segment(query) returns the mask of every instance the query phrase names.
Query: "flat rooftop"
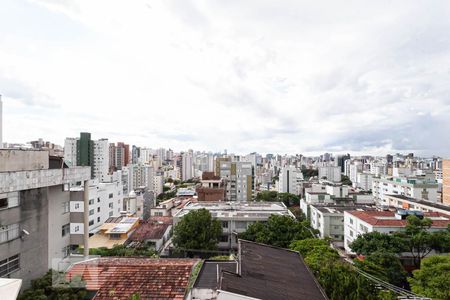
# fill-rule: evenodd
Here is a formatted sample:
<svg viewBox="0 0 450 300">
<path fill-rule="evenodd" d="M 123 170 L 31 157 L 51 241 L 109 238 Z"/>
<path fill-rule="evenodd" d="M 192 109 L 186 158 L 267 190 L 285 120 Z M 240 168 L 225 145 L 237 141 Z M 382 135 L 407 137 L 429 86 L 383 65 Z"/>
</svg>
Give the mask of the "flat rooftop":
<svg viewBox="0 0 450 300">
<path fill-rule="evenodd" d="M 408 201 L 410 202 L 424 205 L 447 211 L 448 211 L 450 215 L 450 206 L 442 203 L 438 203 L 429 201 L 412 198 L 403 195 L 391 194 L 387 194 L 386 196 L 399 199 Z"/>
</svg>

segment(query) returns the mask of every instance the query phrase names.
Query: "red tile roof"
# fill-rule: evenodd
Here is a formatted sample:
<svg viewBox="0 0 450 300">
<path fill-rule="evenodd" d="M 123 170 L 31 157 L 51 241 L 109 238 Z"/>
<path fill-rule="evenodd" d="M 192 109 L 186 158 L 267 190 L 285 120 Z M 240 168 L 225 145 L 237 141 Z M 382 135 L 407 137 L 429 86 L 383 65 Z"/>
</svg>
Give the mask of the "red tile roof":
<svg viewBox="0 0 450 300">
<path fill-rule="evenodd" d="M 407 223 L 407 219 L 383 219 L 383 217 L 395 217 L 395 212 L 389 211 L 347 211 L 347 212 L 369 224 L 373 226 L 384 227 L 405 227 Z M 448 215 L 437 212 L 425 212 L 424 217 L 432 218 L 432 222 L 432 228 L 447 228 L 448 224 L 450 224 L 450 216 Z M 443 219 L 437 220 L 433 218 L 438 218 L 440 217 Z"/>
<path fill-rule="evenodd" d="M 137 241 L 154 240 L 158 240 L 162 238 L 163 238 L 165 231 L 172 225 L 168 224 L 160 224 L 156 222 L 146 222 L 139 225 L 139 226 L 133 233 L 129 238 L 130 241 Z"/>
<path fill-rule="evenodd" d="M 139 294 L 142 299 L 183 299 L 187 288 L 190 275 L 193 267 L 199 260 L 193 259 L 168 259 L 134 258 L 103 257 L 75 264 L 70 267 L 66 275 L 68 279 L 79 276 L 86 282 L 86 289 L 92 291 L 98 291 L 93 300 L 115 300 L 128 299 L 135 293 Z"/>
</svg>

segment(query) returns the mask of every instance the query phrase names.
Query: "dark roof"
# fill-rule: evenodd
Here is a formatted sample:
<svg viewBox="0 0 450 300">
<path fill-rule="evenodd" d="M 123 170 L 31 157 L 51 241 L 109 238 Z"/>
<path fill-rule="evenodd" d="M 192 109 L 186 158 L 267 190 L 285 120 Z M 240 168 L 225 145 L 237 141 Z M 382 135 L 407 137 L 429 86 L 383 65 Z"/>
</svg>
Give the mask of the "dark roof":
<svg viewBox="0 0 450 300">
<path fill-rule="evenodd" d="M 212 289 L 216 290 L 218 287 L 218 278 L 223 270 L 230 272 L 236 272 L 237 266 L 237 262 L 233 260 L 225 261 L 205 260 L 194 284 L 194 288 L 201 288 Z"/>
<path fill-rule="evenodd" d="M 76 276 L 81 276 L 86 283 L 86 289 L 89 291 L 97 291 L 94 300 L 106 300 L 129 299 L 133 293 L 137 293 L 144 299 L 184 299 L 185 294 L 193 266 L 199 261 L 195 259 L 168 259 L 103 257 L 96 259 L 74 264 L 67 272 L 66 277 L 70 279 Z"/>
<path fill-rule="evenodd" d="M 241 275 L 229 272 L 222 272 L 222 276 L 220 286 L 221 290 L 227 291 L 233 293 L 266 300 L 286 299 L 307 300 L 319 300 L 328 299 L 312 273 L 306 265 L 298 252 L 247 241 L 240 240 L 241 270 Z"/>
<path fill-rule="evenodd" d="M 117 217 L 110 217 L 106 220 L 105 221 L 104 223 L 119 223 L 124 217 L 125 216 L 121 216 Z"/>
<path fill-rule="evenodd" d="M 150 222 L 145 222 L 141 224 L 140 224 L 130 237 L 129 240 L 134 241 L 135 241 L 158 240 L 163 238 L 164 234 L 171 225 L 169 224 L 161 224 Z"/>
</svg>

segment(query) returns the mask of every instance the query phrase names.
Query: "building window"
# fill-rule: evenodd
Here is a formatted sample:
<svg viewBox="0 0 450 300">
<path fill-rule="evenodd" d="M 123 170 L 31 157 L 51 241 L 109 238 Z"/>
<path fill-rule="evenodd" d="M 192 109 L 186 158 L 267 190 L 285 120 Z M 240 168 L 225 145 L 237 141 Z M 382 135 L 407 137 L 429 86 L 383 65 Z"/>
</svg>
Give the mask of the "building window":
<svg viewBox="0 0 450 300">
<path fill-rule="evenodd" d="M 100 207 L 98 207 L 97 210 L 98 214 L 100 211 Z"/>
<path fill-rule="evenodd" d="M 351 218 L 349 220 L 351 225 L 352 223 L 353 225 L 353 219 Z"/>
<path fill-rule="evenodd" d="M 98 203 L 100 203 L 100 197 L 98 197 L 97 200 Z"/>
<path fill-rule="evenodd" d="M 6 277 L 20 268 L 20 259 L 19 254 L 18 254 L 5 259 L 0 261 L 0 277 Z"/>
<path fill-rule="evenodd" d="M 65 202 L 62 203 L 63 207 L 63 214 L 70 212 L 70 205 L 69 201 Z"/>
<path fill-rule="evenodd" d="M 94 199 L 90 199 L 89 201 L 89 205 L 95 204 L 94 203 Z"/>
<path fill-rule="evenodd" d="M 228 242 L 228 236 L 227 235 L 223 235 L 222 237 L 221 235 L 220 242 Z"/>
<path fill-rule="evenodd" d="M 0 198 L 0 209 L 7 209 L 8 207 L 8 198 Z"/>
<path fill-rule="evenodd" d="M 110 239 L 115 240 L 119 240 L 121 238 L 121 234 L 110 234 Z"/>
<path fill-rule="evenodd" d="M 113 198 L 113 193 L 110 193 L 109 196 L 110 199 Z"/>
<path fill-rule="evenodd" d="M 62 226 L 62 235 L 63 237 L 70 233 L 70 224 L 66 224 Z"/>
<path fill-rule="evenodd" d="M 98 217 L 97 220 L 98 224 L 100 221 L 100 217 Z"/>
<path fill-rule="evenodd" d="M 4 243 L 5 242 L 10 241 L 19 237 L 19 231 L 20 233 L 19 224 L 12 224 L 10 225 L 6 225 L 0 226 L 0 243 Z"/>
<path fill-rule="evenodd" d="M 75 225 L 74 232 L 79 232 L 80 229 L 78 225 L 76 227 Z"/>
<path fill-rule="evenodd" d="M 223 229 L 224 228 L 228 228 L 228 221 L 223 221 L 222 224 Z"/>
<path fill-rule="evenodd" d="M 89 215 L 94 215 L 95 210 L 93 209 L 92 208 L 89 212 Z"/>
<path fill-rule="evenodd" d="M 89 226 L 94 225 L 94 220 L 90 220 L 89 222 Z"/>
<path fill-rule="evenodd" d="M 80 208 L 80 204 L 78 203 L 75 204 L 75 209 L 79 209 Z"/>
<path fill-rule="evenodd" d="M 352 230 L 350 230 L 350 236 L 353 237 L 354 235 L 354 234 Z"/>
<path fill-rule="evenodd" d="M 110 211 L 109 213 L 109 217 L 112 217 L 113 215 L 113 211 Z"/>
<path fill-rule="evenodd" d="M 62 252 L 63 258 L 68 257 L 70 254 L 70 245 L 66 246 L 62 248 Z"/>
<path fill-rule="evenodd" d="M 109 208 L 113 209 L 113 203 L 109 203 Z"/>
</svg>

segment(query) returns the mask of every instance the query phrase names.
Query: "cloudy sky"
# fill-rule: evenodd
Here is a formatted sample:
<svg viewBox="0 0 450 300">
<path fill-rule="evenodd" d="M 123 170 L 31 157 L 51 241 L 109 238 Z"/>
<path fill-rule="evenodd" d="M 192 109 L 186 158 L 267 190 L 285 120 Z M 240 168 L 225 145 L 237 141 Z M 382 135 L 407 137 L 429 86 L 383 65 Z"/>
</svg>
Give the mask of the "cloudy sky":
<svg viewBox="0 0 450 300">
<path fill-rule="evenodd" d="M 66 136 L 77 136 L 80 131 L 90 131 L 94 137 L 152 147 L 170 147 L 176 150 L 192 149 L 200 150 L 273 153 L 299 153 L 342 152 L 380 154 L 415 151 L 422 154 L 450 155 L 450 1 L 344 1 L 321 1 L 163 0 L 1 0 L 0 5 L 0 87 L 4 110 L 4 140 L 8 142 L 26 142 L 40 137 L 62 144 Z"/>
</svg>

